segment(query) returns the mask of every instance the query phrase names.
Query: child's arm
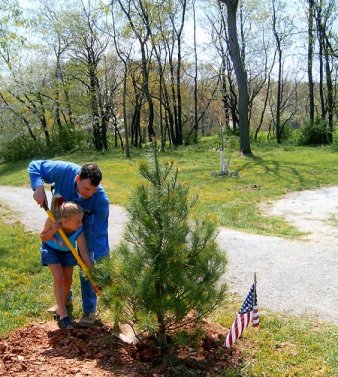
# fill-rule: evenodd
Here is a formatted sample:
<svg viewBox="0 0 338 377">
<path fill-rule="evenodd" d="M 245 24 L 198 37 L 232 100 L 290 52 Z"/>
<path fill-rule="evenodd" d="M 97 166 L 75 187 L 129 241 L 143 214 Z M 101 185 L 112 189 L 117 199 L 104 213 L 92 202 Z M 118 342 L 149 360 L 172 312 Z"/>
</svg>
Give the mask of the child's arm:
<svg viewBox="0 0 338 377">
<path fill-rule="evenodd" d="M 89 254 L 85 238 L 83 231 L 78 237 L 77 240 L 77 244 L 80 254 L 81 257 L 88 269 L 92 269 L 93 267 L 93 265 L 91 261 L 90 262 Z"/>
<path fill-rule="evenodd" d="M 60 224 L 58 223 L 54 223 L 49 219 L 51 218 L 47 218 L 45 223 L 44 227 L 40 233 L 40 238 L 42 242 L 44 242 L 53 238 L 55 234 L 58 230 L 60 228 Z"/>
</svg>

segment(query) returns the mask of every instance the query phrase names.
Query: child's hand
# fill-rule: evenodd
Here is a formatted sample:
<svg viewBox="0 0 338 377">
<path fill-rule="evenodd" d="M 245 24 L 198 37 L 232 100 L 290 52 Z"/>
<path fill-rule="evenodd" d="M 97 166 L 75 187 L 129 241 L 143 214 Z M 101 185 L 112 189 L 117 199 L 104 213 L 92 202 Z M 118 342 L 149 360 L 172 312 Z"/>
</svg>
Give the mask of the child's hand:
<svg viewBox="0 0 338 377">
<path fill-rule="evenodd" d="M 54 236 L 61 226 L 60 223 L 53 223 L 49 220 L 51 219 L 47 219 L 45 226 L 45 228 L 41 231 L 40 235 L 40 239 L 44 242 L 49 240 L 52 239 L 56 240 Z"/>
<path fill-rule="evenodd" d="M 55 232 L 55 233 L 61 228 L 61 224 L 57 222 L 56 222 L 52 224 L 52 228 Z"/>
</svg>

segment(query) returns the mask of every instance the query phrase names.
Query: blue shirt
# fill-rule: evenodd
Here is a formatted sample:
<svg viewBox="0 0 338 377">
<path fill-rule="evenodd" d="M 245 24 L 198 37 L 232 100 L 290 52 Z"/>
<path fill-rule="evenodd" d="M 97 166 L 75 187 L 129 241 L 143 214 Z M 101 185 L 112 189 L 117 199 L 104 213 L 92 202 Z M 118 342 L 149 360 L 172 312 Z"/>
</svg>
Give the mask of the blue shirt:
<svg viewBox="0 0 338 377">
<path fill-rule="evenodd" d="M 76 164 L 69 162 L 46 160 L 35 160 L 30 163 L 28 168 L 31 184 L 33 191 L 37 186 L 41 186 L 46 183 L 55 185 L 54 191 L 54 195 L 59 194 L 67 201 L 72 201 L 81 206 L 84 210 L 85 215 L 83 221 L 84 233 L 89 251 L 94 254 L 95 259 L 108 255 L 109 251 L 108 234 L 109 200 L 102 186 L 100 184 L 97 190 L 89 199 L 83 199 L 76 189 L 76 183 L 75 179 L 80 170 L 80 166 Z"/>
<path fill-rule="evenodd" d="M 60 234 L 57 232 L 52 239 L 45 241 L 46 245 L 47 244 L 54 249 L 62 251 L 69 251 L 69 249 L 62 238 Z M 79 229 L 67 236 L 68 239 L 74 248 L 76 247 L 76 246 L 75 242 L 78 237 L 83 231 L 82 225 Z"/>
</svg>

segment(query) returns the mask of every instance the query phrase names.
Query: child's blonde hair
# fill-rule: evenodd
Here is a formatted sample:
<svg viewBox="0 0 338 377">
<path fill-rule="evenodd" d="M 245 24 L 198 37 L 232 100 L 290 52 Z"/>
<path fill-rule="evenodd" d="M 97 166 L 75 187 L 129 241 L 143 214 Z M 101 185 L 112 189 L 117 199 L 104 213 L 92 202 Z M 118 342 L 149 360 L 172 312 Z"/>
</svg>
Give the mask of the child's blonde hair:
<svg viewBox="0 0 338 377">
<path fill-rule="evenodd" d="M 61 195 L 57 194 L 58 195 L 53 196 L 51 204 L 51 210 L 57 221 L 74 216 L 75 215 L 83 215 L 84 212 L 82 208 L 77 204 L 73 202 L 66 202 Z"/>
</svg>

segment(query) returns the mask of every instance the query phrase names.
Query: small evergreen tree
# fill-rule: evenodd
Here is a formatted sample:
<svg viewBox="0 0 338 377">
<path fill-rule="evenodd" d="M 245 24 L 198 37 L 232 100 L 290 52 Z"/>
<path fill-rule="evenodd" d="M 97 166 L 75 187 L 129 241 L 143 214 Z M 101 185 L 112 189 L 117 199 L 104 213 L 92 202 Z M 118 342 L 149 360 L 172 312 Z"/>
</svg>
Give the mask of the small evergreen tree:
<svg viewBox="0 0 338 377">
<path fill-rule="evenodd" d="M 127 207 L 130 219 L 123 242 L 114 251 L 112 257 L 99 265 L 96 272 L 97 283 L 104 288 L 103 302 L 114 311 L 115 321 L 133 323 L 138 329 L 147 330 L 156 334 L 160 348 L 166 348 L 168 331 L 175 329 L 189 321 L 196 321 L 212 311 L 224 297 L 225 285 L 217 283 L 225 270 L 226 260 L 224 254 L 220 252 L 215 240 L 216 234 L 214 225 L 209 220 L 198 220 L 192 221 L 189 217 L 189 212 L 196 202 L 196 198 L 189 198 L 188 189 L 177 182 L 178 171 L 173 169 L 173 163 L 160 164 L 156 145 L 153 145 L 148 162 L 140 165 L 140 172 L 149 183 L 137 187 Z"/>
</svg>

